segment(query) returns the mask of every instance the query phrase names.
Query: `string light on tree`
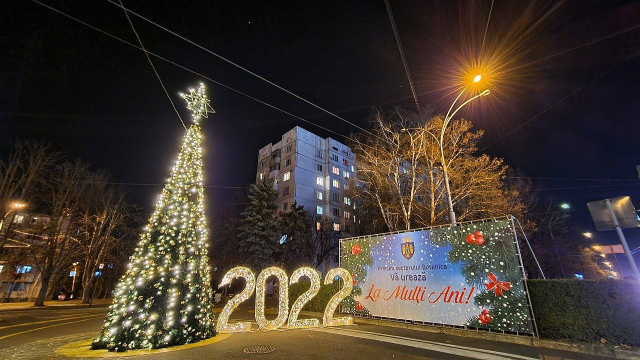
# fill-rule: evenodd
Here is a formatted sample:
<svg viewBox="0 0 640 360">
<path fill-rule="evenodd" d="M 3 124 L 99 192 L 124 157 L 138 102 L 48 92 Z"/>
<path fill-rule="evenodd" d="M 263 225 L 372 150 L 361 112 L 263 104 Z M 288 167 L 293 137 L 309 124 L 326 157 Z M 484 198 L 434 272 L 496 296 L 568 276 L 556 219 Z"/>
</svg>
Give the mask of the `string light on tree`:
<svg viewBox="0 0 640 360">
<path fill-rule="evenodd" d="M 213 111 L 206 96 L 204 84 L 200 84 L 198 90 L 191 90 L 190 95 L 182 95 L 193 114 L 193 123 L 186 133 L 180 152 L 154 210 L 143 232 L 125 273 L 116 287 L 114 301 L 110 308 L 100 335 L 94 340 L 92 348 L 116 351 L 145 348 L 158 348 L 195 342 L 215 336 L 215 319 L 213 311 L 211 280 L 208 264 L 208 233 L 205 215 L 202 161 L 202 135 L 199 121 Z"/>
</svg>

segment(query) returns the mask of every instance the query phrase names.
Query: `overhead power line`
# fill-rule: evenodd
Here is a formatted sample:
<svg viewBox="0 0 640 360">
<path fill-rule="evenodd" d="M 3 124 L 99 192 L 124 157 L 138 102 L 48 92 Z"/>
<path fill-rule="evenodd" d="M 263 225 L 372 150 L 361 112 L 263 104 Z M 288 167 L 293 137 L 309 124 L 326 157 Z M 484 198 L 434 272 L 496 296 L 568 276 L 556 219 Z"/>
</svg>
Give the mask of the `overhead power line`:
<svg viewBox="0 0 640 360">
<path fill-rule="evenodd" d="M 492 0 L 485 29 L 483 38 L 482 42 L 481 51 L 482 53 L 484 51 L 484 47 L 487 34 L 490 21 L 493 7 L 494 3 L 494 0 Z"/>
<path fill-rule="evenodd" d="M 533 191 L 545 191 L 566 190 L 571 190 L 584 189 L 595 188 L 610 187 L 614 187 L 635 186 L 640 185 L 640 183 L 633 183 L 629 184 L 620 184 L 598 185 L 581 186 L 571 187 L 567 187 L 549 188 L 537 189 L 533 189 Z"/>
<path fill-rule="evenodd" d="M 200 77 L 227 89 L 285 114 L 333 134 L 346 138 L 347 136 L 330 129 L 284 110 L 254 97 L 204 75 L 161 56 L 150 51 L 147 51 L 148 54 Z M 145 51 L 140 47 L 99 28 L 89 24 L 62 11 L 45 4 L 37 0 L 31 0 L 31 1 L 51 10 L 70 19 L 101 33 L 141 51 Z"/>
<path fill-rule="evenodd" d="M 640 180 L 634 179 L 625 179 L 603 178 L 568 178 L 546 177 L 538 177 L 516 176 L 508 176 L 505 178 L 514 179 L 520 179 L 543 180 L 566 181 L 612 181 L 633 182 L 640 183 Z"/>
<path fill-rule="evenodd" d="M 388 14 L 394 34 L 395 38 L 401 57 L 403 64 L 408 80 L 417 109 L 418 113 L 421 114 L 421 110 L 415 89 L 410 73 L 401 42 L 392 11 L 389 1 L 385 0 L 385 3 Z"/>
<path fill-rule="evenodd" d="M 119 4 L 111 0 L 107 0 L 112 4 L 121 8 L 126 12 L 130 13 L 169 33 L 199 48 L 216 57 L 241 70 L 255 77 L 304 102 L 360 130 L 368 133 L 373 136 L 369 131 L 354 123 L 345 119 L 334 113 L 292 92 L 281 86 L 246 68 L 199 44 L 165 27 L 131 10 L 124 7 L 121 3 Z"/>
<path fill-rule="evenodd" d="M 165 87 L 162 80 L 157 71 L 147 51 L 142 42 L 140 37 L 137 32 L 133 24 L 126 11 L 124 11 L 125 16 L 129 23 L 138 41 L 140 46 L 145 54 L 146 57 L 151 67 L 161 86 L 163 90 L 170 102 L 180 121 L 185 129 L 186 130 L 187 128 L 178 111 L 175 105 Z M 123 8 L 121 0 L 118 0 Z"/>
<path fill-rule="evenodd" d="M 482 149 L 481 151 L 484 151 L 488 148 L 499 142 L 508 136 L 512 134 L 520 129 L 529 123 L 535 120 L 553 108 L 572 96 L 583 90 L 596 81 L 600 79 L 619 67 L 636 56 L 640 55 L 640 50 L 627 57 L 622 61 L 616 64 L 602 73 L 592 79 L 584 85 L 569 94 L 547 108 L 516 127 L 503 136 L 501 137 Z"/>
</svg>

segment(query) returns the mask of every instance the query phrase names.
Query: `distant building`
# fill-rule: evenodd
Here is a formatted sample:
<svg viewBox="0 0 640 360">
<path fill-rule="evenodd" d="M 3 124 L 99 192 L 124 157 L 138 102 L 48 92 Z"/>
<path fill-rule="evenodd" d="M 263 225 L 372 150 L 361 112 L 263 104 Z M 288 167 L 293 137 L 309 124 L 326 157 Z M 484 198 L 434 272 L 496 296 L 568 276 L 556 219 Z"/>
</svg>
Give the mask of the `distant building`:
<svg viewBox="0 0 640 360">
<path fill-rule="evenodd" d="M 4 226 L 0 230 L 0 240 L 3 244 L 0 259 L 0 301 L 5 302 L 34 300 L 40 288 L 40 275 L 27 248 L 40 241 L 42 236 L 34 234 L 44 227 L 50 220 L 49 216 L 23 212 L 18 212 L 6 217 Z"/>
<path fill-rule="evenodd" d="M 331 138 L 323 138 L 299 127 L 295 127 L 283 135 L 280 141 L 265 146 L 259 150 L 256 181 L 266 177 L 275 179 L 275 187 L 278 193 L 278 212 L 290 210 L 294 202 L 303 206 L 317 222 L 324 216 L 331 222 L 333 230 L 343 237 L 354 235 L 355 227 L 354 203 L 348 193 L 350 181 L 356 175 L 355 156 L 350 148 L 344 144 Z M 331 263 L 337 263 L 337 252 L 331 259 Z"/>
</svg>

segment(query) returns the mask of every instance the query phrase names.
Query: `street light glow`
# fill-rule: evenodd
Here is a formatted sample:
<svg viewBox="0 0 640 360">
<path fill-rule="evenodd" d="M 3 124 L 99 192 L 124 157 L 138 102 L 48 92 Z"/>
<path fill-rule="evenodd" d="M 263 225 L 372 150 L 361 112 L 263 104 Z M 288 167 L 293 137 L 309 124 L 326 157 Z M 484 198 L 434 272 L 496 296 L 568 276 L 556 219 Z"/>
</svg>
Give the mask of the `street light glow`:
<svg viewBox="0 0 640 360">
<path fill-rule="evenodd" d="M 26 207 L 26 205 L 25 203 L 17 202 L 13 202 L 11 205 L 12 208 L 15 209 L 21 209 Z"/>
<path fill-rule="evenodd" d="M 566 203 L 562 203 L 561 205 L 560 203 L 560 208 L 564 210 L 566 210 L 570 209 L 570 204 Z"/>
<path fill-rule="evenodd" d="M 590 232 L 584 232 L 583 235 L 584 236 L 587 238 L 592 238 L 593 236 L 594 235 Z"/>
<path fill-rule="evenodd" d="M 474 83 L 478 83 L 481 79 L 483 77 L 479 74 L 475 76 L 473 80 Z"/>
</svg>

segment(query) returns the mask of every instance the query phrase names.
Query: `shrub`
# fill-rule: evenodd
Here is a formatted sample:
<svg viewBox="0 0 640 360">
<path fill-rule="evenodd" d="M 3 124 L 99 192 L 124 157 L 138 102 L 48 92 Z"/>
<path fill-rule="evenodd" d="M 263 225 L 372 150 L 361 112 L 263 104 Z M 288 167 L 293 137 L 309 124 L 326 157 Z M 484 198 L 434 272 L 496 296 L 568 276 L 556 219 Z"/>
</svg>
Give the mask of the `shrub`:
<svg viewBox="0 0 640 360">
<path fill-rule="evenodd" d="M 530 295 L 540 337 L 550 339 L 559 339 L 575 341 L 598 342 L 602 339 L 614 344 L 622 344 L 634 346 L 640 346 L 640 295 L 640 284 L 622 281 L 555 280 L 529 280 L 528 284 Z"/>
</svg>

